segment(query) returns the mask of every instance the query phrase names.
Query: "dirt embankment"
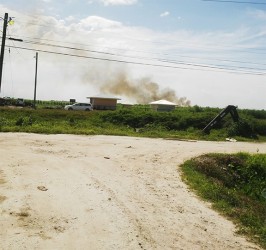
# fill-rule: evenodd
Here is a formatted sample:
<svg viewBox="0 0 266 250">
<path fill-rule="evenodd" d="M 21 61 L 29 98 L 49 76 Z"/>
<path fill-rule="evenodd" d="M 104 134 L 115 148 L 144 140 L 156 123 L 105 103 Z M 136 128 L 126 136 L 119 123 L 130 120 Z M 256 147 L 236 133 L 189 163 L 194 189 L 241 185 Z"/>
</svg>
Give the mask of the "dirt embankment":
<svg viewBox="0 0 266 250">
<path fill-rule="evenodd" d="M 266 153 L 266 144 L 256 144 L 224 142 L 190 142 L 156 139 L 103 136 L 46 135 L 0 133 L 0 239 L 0 249 L 72 249 L 207 249 L 260 249 L 237 234 L 235 226 L 210 208 L 210 204 L 199 200 L 187 187 L 181 180 L 178 166 L 185 160 L 197 155 L 208 152 L 237 152 L 241 151 Z"/>
</svg>

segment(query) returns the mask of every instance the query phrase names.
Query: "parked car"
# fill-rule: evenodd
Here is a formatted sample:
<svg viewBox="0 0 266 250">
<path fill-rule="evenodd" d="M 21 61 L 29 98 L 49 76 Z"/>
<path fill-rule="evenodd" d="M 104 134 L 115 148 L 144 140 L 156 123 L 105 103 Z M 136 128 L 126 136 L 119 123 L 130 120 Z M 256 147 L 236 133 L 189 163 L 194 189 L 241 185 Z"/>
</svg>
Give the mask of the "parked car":
<svg viewBox="0 0 266 250">
<path fill-rule="evenodd" d="M 20 98 L 19 97 L 16 101 L 16 106 L 20 106 L 24 107 L 25 105 L 24 99 Z"/>
<path fill-rule="evenodd" d="M 66 110 L 75 110 L 92 111 L 93 109 L 92 105 L 89 103 L 73 103 L 75 104 L 67 105 L 63 108 Z"/>
</svg>

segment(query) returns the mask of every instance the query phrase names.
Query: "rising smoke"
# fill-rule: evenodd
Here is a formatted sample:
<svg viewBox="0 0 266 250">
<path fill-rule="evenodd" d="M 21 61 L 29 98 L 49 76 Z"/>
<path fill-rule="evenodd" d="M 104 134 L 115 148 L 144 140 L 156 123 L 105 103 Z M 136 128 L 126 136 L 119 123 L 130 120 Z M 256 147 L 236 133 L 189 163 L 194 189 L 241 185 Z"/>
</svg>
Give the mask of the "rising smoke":
<svg viewBox="0 0 266 250">
<path fill-rule="evenodd" d="M 107 94 L 112 94 L 126 97 L 134 100 L 140 104 L 146 104 L 150 102 L 159 100 L 164 99 L 175 103 L 181 106 L 189 106 L 191 102 L 184 97 L 179 98 L 176 94 L 174 90 L 168 88 L 166 89 L 161 89 L 157 83 L 153 82 L 148 78 L 143 78 L 136 80 L 130 80 L 125 72 L 121 72 L 116 74 L 116 76 L 109 80 L 104 84 L 100 87 L 100 91 Z"/>
<path fill-rule="evenodd" d="M 161 89 L 158 83 L 153 82 L 149 77 L 137 79 L 133 79 L 126 70 L 125 65 L 114 66 L 114 64 L 101 61 L 93 61 L 91 60 L 83 63 L 73 75 L 78 78 L 81 77 L 81 83 L 89 83 L 102 94 L 109 94 L 127 98 L 139 104 L 146 104 L 153 101 L 164 99 L 175 103 L 181 106 L 190 106 L 190 101 L 185 97 L 178 97 L 173 89 L 165 88 L 166 89 Z M 29 19 L 22 29 L 27 33 L 32 34 L 32 33 L 37 34 L 40 40 L 36 40 L 36 42 L 43 41 L 50 44 L 55 40 L 60 40 L 64 41 L 77 39 L 77 43 L 80 40 L 84 40 L 84 37 L 89 36 L 91 44 L 96 44 L 100 46 L 99 38 L 96 35 L 94 39 L 90 32 L 79 32 L 78 29 L 73 29 L 80 27 L 77 25 L 67 26 L 62 22 L 52 17 L 42 17 Z M 62 68 L 65 69 L 62 75 L 67 77 L 72 71 L 67 69 L 73 65 L 73 60 L 79 60 L 77 59 L 56 56 L 52 64 L 56 66 L 61 62 L 60 67 L 64 63 Z M 99 55 L 88 51 L 75 50 L 66 48 L 52 48 L 50 46 L 49 50 L 80 56 L 86 56 L 99 57 Z M 44 49 L 48 48 L 34 43 L 35 48 Z M 78 48 L 83 49 L 82 44 L 79 44 Z M 54 28 L 50 29 L 53 23 Z M 84 49 L 88 49 L 85 45 Z M 63 33 L 64 38 L 61 37 Z"/>
</svg>

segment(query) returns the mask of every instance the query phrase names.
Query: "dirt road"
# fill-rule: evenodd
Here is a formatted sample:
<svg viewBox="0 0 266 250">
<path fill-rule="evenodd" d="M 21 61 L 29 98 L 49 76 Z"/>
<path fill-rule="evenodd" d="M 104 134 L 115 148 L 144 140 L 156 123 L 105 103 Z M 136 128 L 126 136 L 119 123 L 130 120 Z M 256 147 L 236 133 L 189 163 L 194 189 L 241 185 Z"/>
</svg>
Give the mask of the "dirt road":
<svg viewBox="0 0 266 250">
<path fill-rule="evenodd" d="M 104 249 L 207 249 L 260 249 L 236 234 L 235 226 L 210 208 L 210 204 L 199 200 L 187 187 L 181 180 L 179 166 L 184 161 L 194 156 L 208 152 L 237 152 L 242 151 L 266 153 L 266 144 L 252 144 L 236 142 L 190 142 L 156 139 L 104 136 L 49 135 L 0 133 L 0 249 L 8 250 L 21 249 L 69 250 Z"/>
</svg>

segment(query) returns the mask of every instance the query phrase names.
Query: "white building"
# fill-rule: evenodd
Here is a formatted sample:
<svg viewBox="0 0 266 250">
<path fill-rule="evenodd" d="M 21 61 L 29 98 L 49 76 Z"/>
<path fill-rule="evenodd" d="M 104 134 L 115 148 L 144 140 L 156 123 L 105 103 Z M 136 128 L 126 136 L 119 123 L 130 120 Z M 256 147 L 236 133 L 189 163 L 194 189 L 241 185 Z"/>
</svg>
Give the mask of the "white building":
<svg viewBox="0 0 266 250">
<path fill-rule="evenodd" d="M 159 100 L 157 101 L 151 102 L 149 103 L 152 109 L 156 111 L 170 111 L 174 110 L 177 105 L 177 104 L 174 103 L 166 100 Z"/>
</svg>

